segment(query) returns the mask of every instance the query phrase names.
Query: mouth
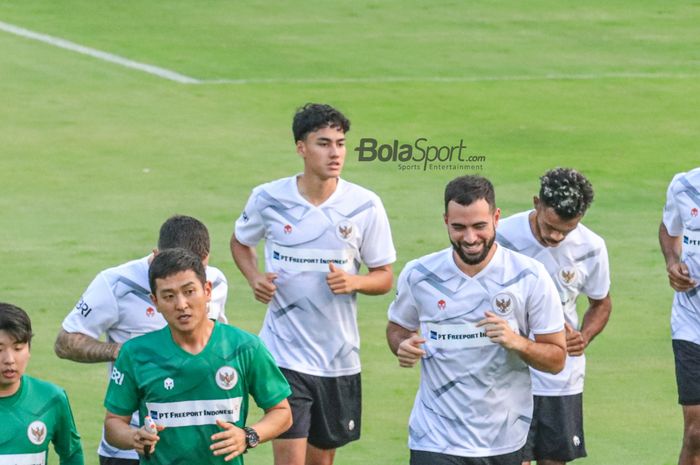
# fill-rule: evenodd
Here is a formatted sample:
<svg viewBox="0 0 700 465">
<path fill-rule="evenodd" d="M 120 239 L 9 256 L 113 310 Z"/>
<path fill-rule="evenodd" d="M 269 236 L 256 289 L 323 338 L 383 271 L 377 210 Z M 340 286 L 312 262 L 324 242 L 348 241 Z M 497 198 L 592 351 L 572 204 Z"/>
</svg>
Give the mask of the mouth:
<svg viewBox="0 0 700 465">
<path fill-rule="evenodd" d="M 177 317 L 177 320 L 181 323 L 186 323 L 191 320 L 191 315 L 185 314 L 186 315 L 181 315 Z"/>
<path fill-rule="evenodd" d="M 479 253 L 482 249 L 482 244 L 479 243 L 475 244 L 468 245 L 463 243 L 461 247 L 464 252 L 469 255 L 473 255 Z"/>
<path fill-rule="evenodd" d="M 12 369 L 5 369 L 7 370 L 2 370 L 2 376 L 7 379 L 11 379 L 17 376 L 18 372 L 16 370 Z"/>
</svg>

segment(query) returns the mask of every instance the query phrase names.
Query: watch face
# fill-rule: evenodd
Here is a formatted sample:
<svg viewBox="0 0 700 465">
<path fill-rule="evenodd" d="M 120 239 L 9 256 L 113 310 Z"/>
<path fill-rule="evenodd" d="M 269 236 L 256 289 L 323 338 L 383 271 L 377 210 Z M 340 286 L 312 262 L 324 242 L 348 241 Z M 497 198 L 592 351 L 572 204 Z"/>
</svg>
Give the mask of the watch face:
<svg viewBox="0 0 700 465">
<path fill-rule="evenodd" d="M 249 427 L 245 427 L 244 430 L 246 434 L 246 444 L 248 448 L 252 448 L 256 447 L 259 443 L 259 437 L 256 431 L 253 429 Z"/>
</svg>

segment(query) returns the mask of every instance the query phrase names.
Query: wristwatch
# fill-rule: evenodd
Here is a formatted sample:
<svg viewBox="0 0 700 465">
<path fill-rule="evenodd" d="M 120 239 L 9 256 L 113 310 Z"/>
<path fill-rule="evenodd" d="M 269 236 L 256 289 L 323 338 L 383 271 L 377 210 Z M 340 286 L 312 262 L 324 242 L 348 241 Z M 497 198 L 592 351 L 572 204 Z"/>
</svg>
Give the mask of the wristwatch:
<svg viewBox="0 0 700 465">
<path fill-rule="evenodd" d="M 246 436 L 246 448 L 249 449 L 255 448 L 259 444 L 260 440 L 258 433 L 254 429 L 247 426 L 243 428 L 245 432 Z"/>
</svg>

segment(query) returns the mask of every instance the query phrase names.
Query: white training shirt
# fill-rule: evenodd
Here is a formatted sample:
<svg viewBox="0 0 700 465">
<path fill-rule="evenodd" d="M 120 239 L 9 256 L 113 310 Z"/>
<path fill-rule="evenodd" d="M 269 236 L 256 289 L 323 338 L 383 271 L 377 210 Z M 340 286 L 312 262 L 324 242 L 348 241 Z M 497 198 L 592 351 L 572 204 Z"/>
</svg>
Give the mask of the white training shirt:
<svg viewBox="0 0 700 465">
<path fill-rule="evenodd" d="M 668 187 L 667 198 L 663 213 L 663 222 L 670 236 L 678 237 L 682 236 L 682 251 L 681 260 L 687 265 L 690 275 L 696 282 L 700 284 L 700 166 L 686 173 L 680 173 L 675 176 Z M 700 344 L 700 285 L 686 292 L 676 292 L 673 303 L 671 321 L 672 338 Z"/>
<path fill-rule="evenodd" d="M 167 323 L 150 299 L 150 287 L 148 277 L 150 255 L 103 271 L 96 276 L 72 311 L 67 315 L 62 324 L 64 330 L 71 333 L 81 333 L 97 339 L 105 333 L 107 342 L 121 344 L 133 338 L 165 327 Z M 209 266 L 206 269 L 207 279 L 212 282 L 212 298 L 209 304 L 209 318 L 226 322 L 225 307 L 228 289 L 227 281 L 223 273 L 217 268 Z M 104 433 L 97 453 L 106 457 L 138 459 L 138 455 L 132 450 L 120 450 L 109 445 L 105 440 Z M 138 416 L 132 419 L 132 424 L 138 427 Z M 110 377 L 112 372 L 111 361 L 108 368 Z"/>
<path fill-rule="evenodd" d="M 235 237 L 242 244 L 253 247 L 261 240 L 265 239 L 265 270 L 277 273 L 275 294 L 268 307 L 260 336 L 281 367 L 316 376 L 342 376 L 360 373 L 360 340 L 357 325 L 356 294 L 333 295 L 326 281 L 330 262 L 351 274 L 358 274 L 362 262 L 369 268 L 392 264 L 396 258 L 387 216 L 381 201 L 377 195 L 357 185 L 339 179 L 335 192 L 321 205 L 315 206 L 302 197 L 297 188 L 297 176 L 266 183 L 254 189 L 241 215 L 235 223 Z"/>
<path fill-rule="evenodd" d="M 525 337 L 529 334 L 552 334 L 563 330 L 564 322 L 556 287 L 540 262 L 494 244 L 497 249 L 487 266 L 472 278 L 465 274 L 455 265 L 452 247 L 409 262 L 400 275 L 395 299 L 387 310 L 389 320 L 409 330 L 418 330 L 427 342 L 422 346 L 427 355 L 422 359 L 420 385 L 409 421 L 409 449 L 467 457 L 484 457 L 505 454 L 519 450 L 525 443 L 531 422 L 533 405 L 529 369 L 519 356 L 486 338 L 483 328 L 474 327 L 489 310 L 507 320 L 513 329 Z"/>
<path fill-rule="evenodd" d="M 556 247 L 546 247 L 540 244 L 532 232 L 529 221 L 530 210 L 513 215 L 499 221 L 497 232 L 497 241 L 503 246 L 533 258 L 542 263 L 554 282 L 558 291 L 564 313 L 565 321 L 574 328 L 579 329 L 579 319 L 576 307 L 576 301 L 580 293 L 597 300 L 602 299 L 608 295 L 610 286 L 610 277 L 608 255 L 604 240 L 581 223 Z M 539 371 L 531 368 L 532 376 L 533 394 L 540 396 L 562 396 L 583 393 L 585 370 L 585 355 L 573 357 L 567 355 L 565 369 L 555 375 Z"/>
</svg>

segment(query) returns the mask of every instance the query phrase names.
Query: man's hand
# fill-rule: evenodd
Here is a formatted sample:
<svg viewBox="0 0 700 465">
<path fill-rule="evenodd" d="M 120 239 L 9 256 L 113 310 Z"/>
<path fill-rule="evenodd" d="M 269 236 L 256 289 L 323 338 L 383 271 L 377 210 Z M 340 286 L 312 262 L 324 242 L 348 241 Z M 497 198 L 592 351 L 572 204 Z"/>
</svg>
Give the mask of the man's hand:
<svg viewBox="0 0 700 465">
<path fill-rule="evenodd" d="M 140 428 L 133 430 L 133 446 L 132 448 L 136 450 L 139 455 L 146 455 L 145 448 L 149 447 L 149 454 L 151 455 L 155 452 L 156 444 L 160 439 L 157 433 L 151 433 L 145 425 Z M 164 430 L 166 426 L 156 425 L 157 432 Z"/>
<path fill-rule="evenodd" d="M 485 314 L 486 318 L 479 321 L 476 325 L 476 327 L 484 327 L 486 335 L 492 342 L 500 344 L 503 347 L 507 349 L 516 349 L 519 347 L 519 343 L 523 339 L 520 335 L 515 333 L 507 321 L 499 317 L 492 312 L 486 311 Z"/>
<path fill-rule="evenodd" d="M 686 264 L 682 262 L 671 263 L 667 268 L 667 271 L 670 285 L 675 291 L 682 292 L 688 291 L 696 287 L 697 285 L 696 281 L 691 278 Z"/>
<path fill-rule="evenodd" d="M 224 430 L 211 436 L 212 444 L 210 448 L 215 456 L 227 454 L 224 460 L 229 461 L 245 452 L 247 447 L 246 442 L 246 436 L 244 430 L 230 423 L 225 422 L 217 418 L 216 422 L 219 427 Z"/>
<path fill-rule="evenodd" d="M 277 288 L 273 281 L 277 278 L 277 273 L 258 273 L 249 283 L 250 286 L 254 293 L 255 299 L 267 305 L 272 300 Z"/>
<path fill-rule="evenodd" d="M 565 331 L 567 351 L 570 356 L 582 356 L 587 345 L 585 341 L 581 332 L 575 329 L 567 323 L 565 323 Z"/>
<path fill-rule="evenodd" d="M 402 341 L 399 345 L 396 355 L 399 361 L 399 365 L 402 367 L 411 368 L 426 354 L 425 350 L 421 349 L 420 346 L 427 341 L 419 335 L 413 335 L 412 336 Z"/>
<path fill-rule="evenodd" d="M 329 272 L 326 278 L 329 287 L 334 294 L 349 294 L 355 292 L 357 289 L 357 276 L 348 273 L 341 269 L 336 268 L 333 263 L 329 263 Z"/>
</svg>

